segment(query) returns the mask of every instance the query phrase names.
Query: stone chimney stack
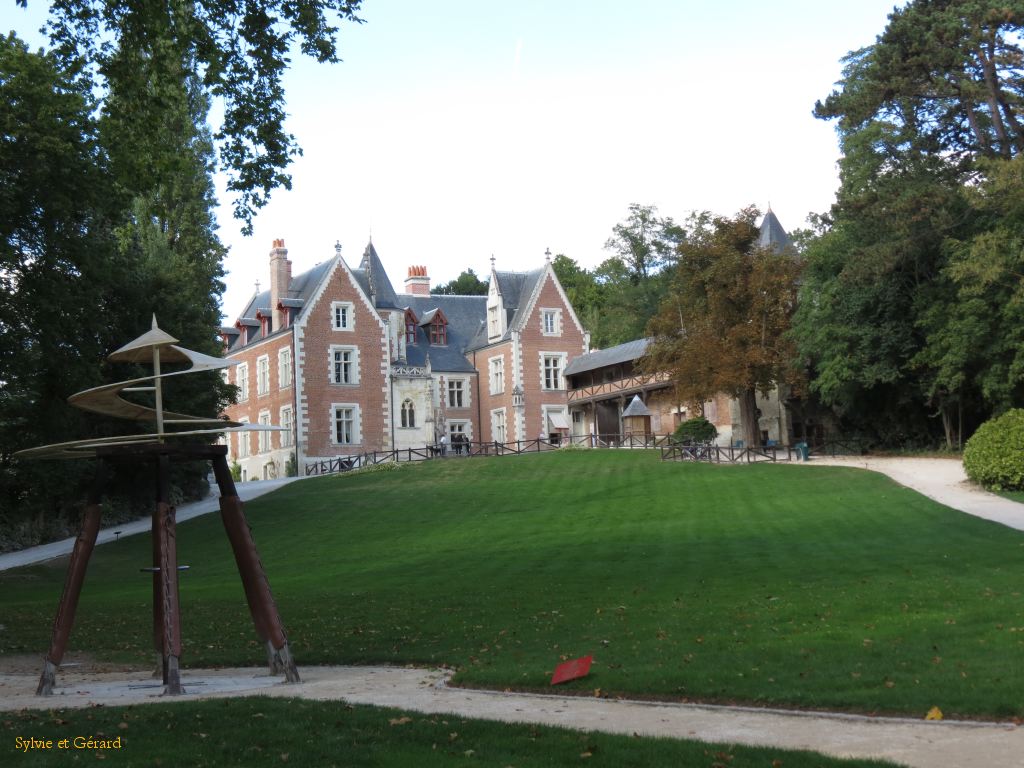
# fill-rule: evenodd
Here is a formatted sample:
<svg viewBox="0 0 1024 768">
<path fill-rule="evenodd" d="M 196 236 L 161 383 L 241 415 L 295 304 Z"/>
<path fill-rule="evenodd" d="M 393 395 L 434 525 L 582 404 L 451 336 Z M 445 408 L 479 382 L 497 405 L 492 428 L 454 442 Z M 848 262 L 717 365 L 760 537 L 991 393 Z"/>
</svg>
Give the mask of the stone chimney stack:
<svg viewBox="0 0 1024 768">
<path fill-rule="evenodd" d="M 273 327 L 271 331 L 276 331 L 286 326 L 286 312 L 278 309 L 279 299 L 287 297 L 291 279 L 291 263 L 287 258 L 287 252 L 284 239 L 275 239 L 270 254 L 270 304 L 273 320 Z"/>
<path fill-rule="evenodd" d="M 415 295 L 429 296 L 430 292 L 430 280 L 425 266 L 410 266 L 408 269 L 408 275 L 404 283 L 407 293 Z"/>
</svg>

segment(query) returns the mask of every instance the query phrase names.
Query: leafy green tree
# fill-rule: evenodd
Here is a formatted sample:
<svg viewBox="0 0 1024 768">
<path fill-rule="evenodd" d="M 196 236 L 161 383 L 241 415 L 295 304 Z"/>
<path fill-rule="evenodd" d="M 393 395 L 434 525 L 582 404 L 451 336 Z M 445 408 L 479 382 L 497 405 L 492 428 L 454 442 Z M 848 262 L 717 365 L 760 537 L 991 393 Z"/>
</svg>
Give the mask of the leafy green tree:
<svg viewBox="0 0 1024 768">
<path fill-rule="evenodd" d="M 657 217 L 657 206 L 633 203 L 625 220 L 614 226 L 612 234 L 605 244 L 605 249 L 612 251 L 625 267 L 632 282 L 639 283 L 671 261 L 675 248 L 685 239 L 685 231 L 670 218 Z"/>
<path fill-rule="evenodd" d="M 653 338 L 642 364 L 647 371 L 671 371 L 681 401 L 702 402 L 723 391 L 739 399 L 744 441 L 751 446 L 760 444 L 756 405 L 756 391 L 768 392 L 781 384 L 800 385 L 801 377 L 792 364 L 796 354 L 788 334 L 794 309 L 801 264 L 791 253 L 756 247 L 759 231 L 755 224 L 759 211 L 749 207 L 731 218 L 701 214 L 690 217 L 687 240 L 680 246 L 668 293 L 647 329 Z"/>
<path fill-rule="evenodd" d="M 300 152 L 293 136 L 284 131 L 285 103 L 282 81 L 292 46 L 322 62 L 338 62 L 335 21 L 360 22 L 357 13 L 362 0 L 267 0 L 257 3 L 240 0 L 196 0 L 167 3 L 128 3 L 97 0 L 61 0 L 52 4 L 48 27 L 52 45 L 68 71 L 76 71 L 100 92 L 113 95 L 103 106 L 122 132 L 118 143 L 136 152 L 120 152 L 121 178 L 149 177 L 162 166 L 175 165 L 174 142 L 164 146 L 154 126 L 173 132 L 165 113 L 183 114 L 173 102 L 180 99 L 181 67 L 186 68 L 197 88 L 224 102 L 224 120 L 213 136 L 221 161 L 230 175 L 229 190 L 237 194 L 235 214 L 250 232 L 254 212 L 265 204 L 272 189 L 279 186 L 290 187 L 290 177 L 284 170 Z"/>
<path fill-rule="evenodd" d="M 443 295 L 453 295 L 478 296 L 488 294 L 488 283 L 479 279 L 472 268 L 465 270 L 456 278 L 445 284 L 439 286 L 432 292 Z"/>
<path fill-rule="evenodd" d="M 847 55 L 842 87 L 816 106 L 816 114 L 826 119 L 838 117 L 840 134 L 849 135 L 873 126 L 878 129 L 876 136 L 894 156 L 906 156 L 923 152 L 941 153 L 948 163 L 969 169 L 971 160 L 978 156 L 1010 158 L 1024 147 L 1024 122 L 1020 113 L 1024 79 L 1019 33 L 1024 22 L 1024 7 L 1001 0 L 916 0 L 892 11 L 886 28 L 873 45 Z"/>
<path fill-rule="evenodd" d="M 35 513 L 43 526 L 59 526 L 63 497 L 74 489 L 84 470 L 77 462 L 56 474 L 51 467 L 13 461 L 11 454 L 21 448 L 83 436 L 87 421 L 93 430 L 106 428 L 65 403 L 71 393 L 100 383 L 100 361 L 113 342 L 108 313 L 115 308 L 111 287 L 127 270 L 112 233 L 117 220 L 114 186 L 92 114 L 95 107 L 91 91 L 81 82 L 63 72 L 55 56 L 31 52 L 14 34 L 0 40 L 0 142 L 0 548 L 22 542 L 2 539 Z"/>
<path fill-rule="evenodd" d="M 811 391 L 843 418 L 847 427 L 889 443 L 931 443 L 941 434 L 950 448 L 993 410 L 1005 409 L 1020 397 L 1021 368 L 1014 365 L 1014 340 L 1024 337 L 1007 292 L 994 290 L 1013 270 L 989 284 L 992 268 L 1018 240 L 1020 214 L 1009 169 L 1024 144 L 1020 108 L 1024 72 L 1019 44 L 1024 8 L 993 1 L 947 2 L 917 0 L 893 12 L 874 45 L 849 54 L 840 87 L 816 107 L 818 117 L 836 120 L 843 154 L 838 199 L 819 234 L 806 245 L 807 269 L 794 334 L 802 361 L 809 367 Z"/>
</svg>

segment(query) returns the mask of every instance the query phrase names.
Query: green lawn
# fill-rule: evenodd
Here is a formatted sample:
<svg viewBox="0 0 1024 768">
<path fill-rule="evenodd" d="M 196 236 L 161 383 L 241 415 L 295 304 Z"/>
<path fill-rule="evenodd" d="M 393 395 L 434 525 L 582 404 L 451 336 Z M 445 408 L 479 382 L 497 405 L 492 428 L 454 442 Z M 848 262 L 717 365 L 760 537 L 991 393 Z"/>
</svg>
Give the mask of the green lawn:
<svg viewBox="0 0 1024 768">
<path fill-rule="evenodd" d="M 882 768 L 892 763 L 867 760 L 842 760 L 805 752 L 711 744 L 681 740 L 628 737 L 527 725 L 516 725 L 369 707 L 353 707 L 340 703 L 251 697 L 194 703 L 157 704 L 39 713 L 6 713 L 0 721 L 6 765 L 28 768 L 96 761 L 97 754 L 106 760 L 103 766 L 241 766 L 245 768 L 291 765 L 321 768 L 366 766 L 399 768 L 445 766 L 513 766 L 517 768 L 575 765 L 621 767 L 670 766 L 684 768 Z M 60 740 L 84 736 L 110 740 L 121 737 L 120 748 L 92 749 L 58 748 Z M 17 753 L 15 745 L 17 737 L 53 741 L 53 747 Z"/>
<path fill-rule="evenodd" d="M 395 472 L 309 479 L 246 506 L 299 663 L 448 664 L 458 668 L 458 684 L 542 690 L 559 660 L 594 653 L 592 675 L 561 689 L 591 693 L 909 714 L 921 717 L 934 705 L 949 716 L 1024 716 L 1024 610 L 1019 579 L 1024 565 L 1024 534 L 944 508 L 878 475 L 841 467 L 665 465 L 651 452 L 581 451 L 538 456 L 429 462 Z M 193 569 L 181 578 L 186 666 L 261 663 L 230 552 L 216 515 L 181 525 L 177 551 Z M 111 659 L 149 661 L 149 579 L 137 571 L 149 561 L 149 537 L 134 537 L 100 548 L 92 565 L 71 646 Z M 64 572 L 63 563 L 0 574 L 0 653 L 43 652 Z"/>
</svg>

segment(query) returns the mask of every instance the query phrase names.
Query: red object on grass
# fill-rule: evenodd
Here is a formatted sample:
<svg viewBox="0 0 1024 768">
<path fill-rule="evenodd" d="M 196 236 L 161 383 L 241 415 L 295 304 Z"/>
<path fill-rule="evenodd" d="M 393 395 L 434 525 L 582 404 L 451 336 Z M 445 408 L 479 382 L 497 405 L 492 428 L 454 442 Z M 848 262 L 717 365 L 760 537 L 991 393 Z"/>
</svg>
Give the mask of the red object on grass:
<svg viewBox="0 0 1024 768">
<path fill-rule="evenodd" d="M 565 662 L 557 666 L 551 680 L 551 685 L 556 685 L 568 681 L 584 677 L 589 674 L 593 656 L 589 655 L 584 657 Z"/>
</svg>

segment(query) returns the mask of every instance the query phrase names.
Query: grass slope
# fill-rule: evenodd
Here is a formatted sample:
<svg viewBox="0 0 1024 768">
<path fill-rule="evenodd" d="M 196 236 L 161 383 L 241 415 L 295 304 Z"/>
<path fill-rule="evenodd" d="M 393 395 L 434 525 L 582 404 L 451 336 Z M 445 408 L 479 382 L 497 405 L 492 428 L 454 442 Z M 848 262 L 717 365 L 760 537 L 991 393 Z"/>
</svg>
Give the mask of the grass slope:
<svg viewBox="0 0 1024 768">
<path fill-rule="evenodd" d="M 380 663 L 447 664 L 458 667 L 457 683 L 505 688 L 544 688 L 559 660 L 594 653 L 592 676 L 564 688 L 605 695 L 631 695 L 922 715 L 934 705 L 950 716 L 1022 716 L 1024 619 L 1019 582 L 1024 535 L 945 508 L 878 475 L 841 467 L 663 465 L 649 452 L 596 452 L 423 463 L 397 472 L 306 480 L 246 506 L 299 663 Z M 193 569 L 181 579 L 186 665 L 245 664 L 261 661 L 227 543 L 215 515 L 180 526 L 178 552 Z M 100 548 L 89 574 L 72 645 L 113 659 L 149 661 L 149 579 L 137 571 L 149 560 L 149 537 L 136 537 Z M 0 652 L 43 651 L 65 567 L 55 563 L 0 575 Z"/>
</svg>

